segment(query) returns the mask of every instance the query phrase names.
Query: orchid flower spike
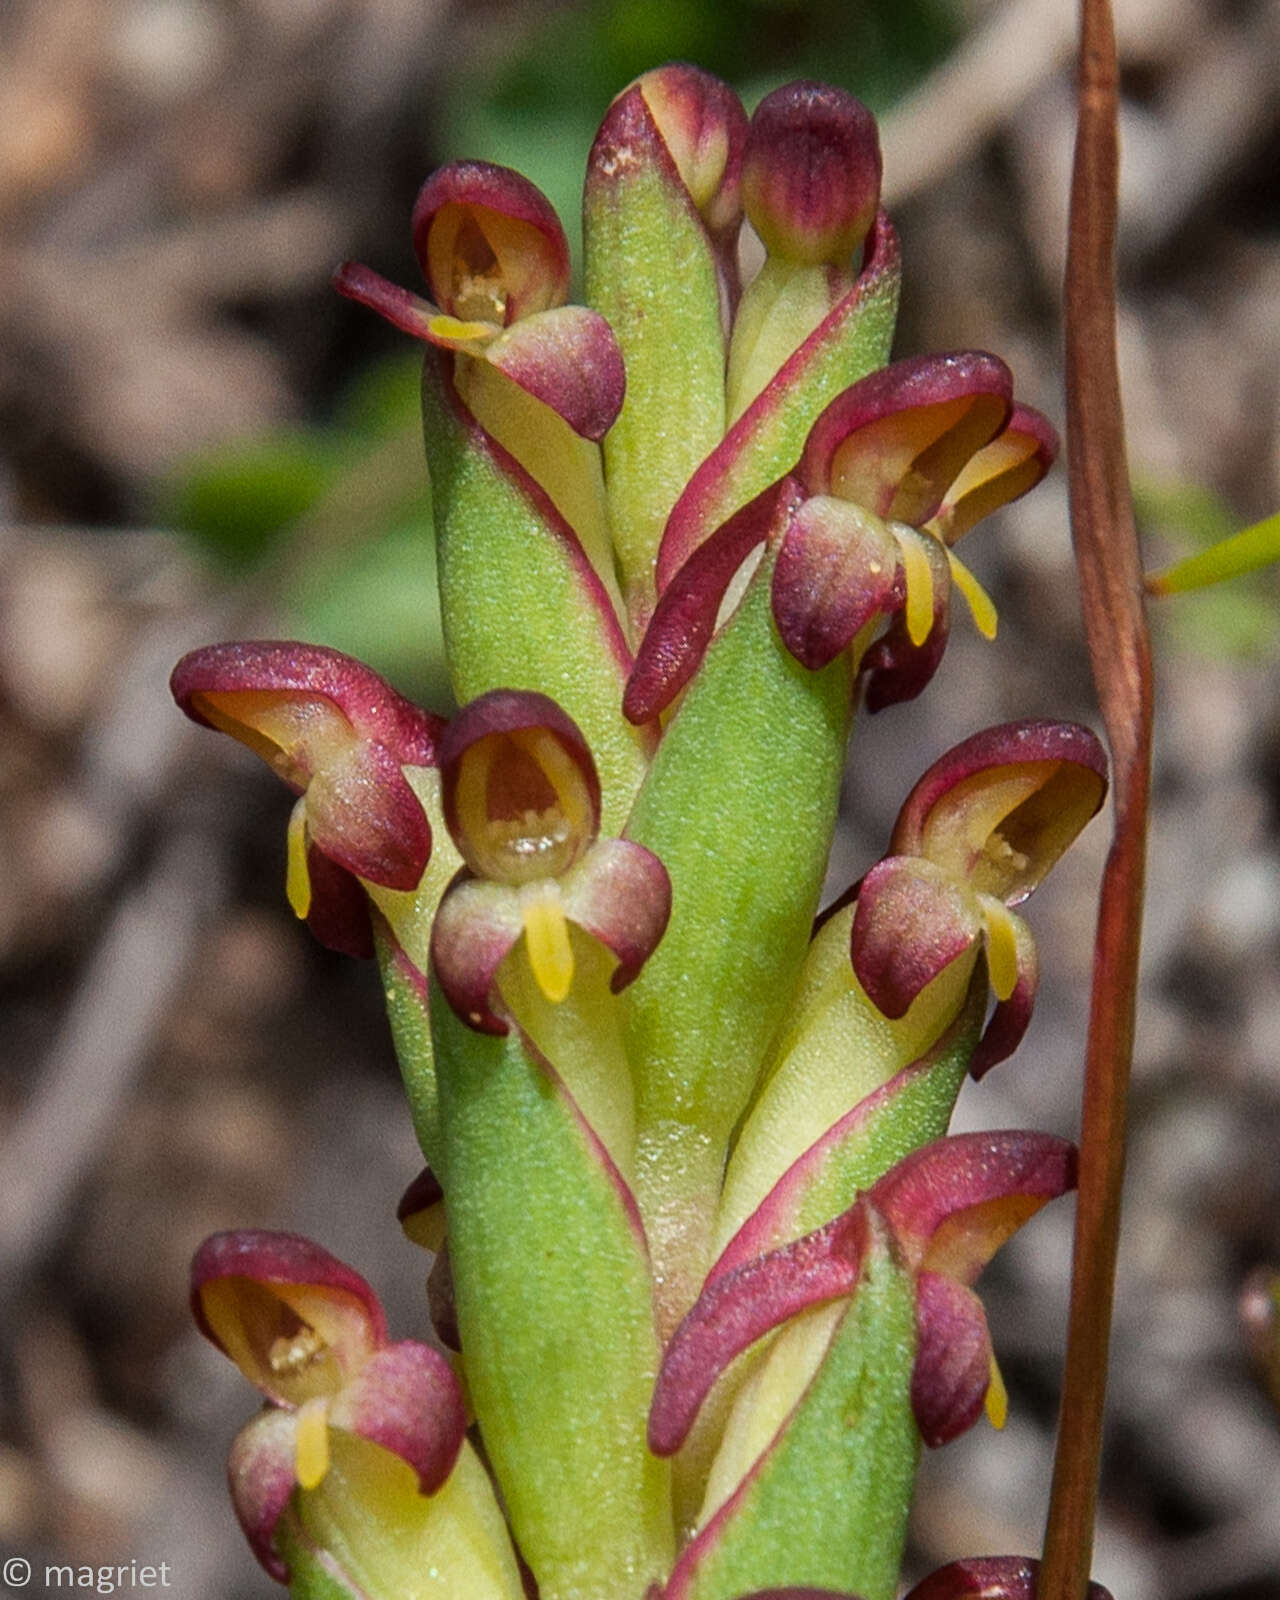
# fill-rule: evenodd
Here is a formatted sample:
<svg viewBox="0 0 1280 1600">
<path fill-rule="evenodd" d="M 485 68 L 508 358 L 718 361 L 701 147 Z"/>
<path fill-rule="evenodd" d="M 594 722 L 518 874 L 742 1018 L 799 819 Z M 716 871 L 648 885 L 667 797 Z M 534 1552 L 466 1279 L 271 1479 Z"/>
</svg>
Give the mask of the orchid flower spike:
<svg viewBox="0 0 1280 1600">
<path fill-rule="evenodd" d="M 412 214 L 413 245 L 433 300 L 427 301 L 386 281 L 367 267 L 349 261 L 338 268 L 333 281 L 340 293 L 371 308 L 403 331 L 430 344 L 488 364 L 560 415 L 581 437 L 598 441 L 619 413 L 625 384 L 622 360 L 608 323 L 596 311 L 565 305 L 571 272 L 568 242 L 554 209 L 538 188 L 513 170 L 483 162 L 463 161 L 441 168 L 422 186 Z"/>
<path fill-rule="evenodd" d="M 334 649 L 296 642 L 246 642 L 208 646 L 185 655 L 172 674 L 170 688 L 180 708 L 194 721 L 227 733 L 263 758 L 298 797 L 289 825 L 286 887 L 291 906 L 325 944 L 347 953 L 368 956 L 372 947 L 366 898 L 354 880 L 393 891 L 416 890 L 431 854 L 432 832 L 421 798 L 445 723 L 405 699 L 369 668 Z"/>
<path fill-rule="evenodd" d="M 670 881 L 657 856 L 629 840 L 599 838 L 600 786 L 592 756 L 576 724 L 547 696 L 515 690 L 495 690 L 473 701 L 452 722 L 440 748 L 443 816 L 466 866 L 443 898 L 432 934 L 432 960 L 442 988 L 459 1016 L 481 1031 L 506 1034 L 509 1024 L 494 1010 L 493 991 L 499 966 L 521 939 L 536 983 L 550 1002 L 563 1001 L 573 984 L 575 961 L 568 926 L 572 922 L 603 944 L 618 961 L 610 982 L 615 993 L 634 978 L 664 932 L 670 909 Z"/>
<path fill-rule="evenodd" d="M 191 1271 L 191 1306 L 200 1331 L 238 1366 L 270 1405 L 241 1432 L 232 1448 L 229 1471 L 236 1513 L 258 1559 L 273 1577 L 286 1582 L 289 1574 L 275 1544 L 276 1528 L 296 1488 L 316 1490 L 329 1472 L 334 1431 L 369 1441 L 404 1461 L 415 1472 L 420 1494 L 435 1495 L 450 1476 L 464 1441 L 466 1418 L 459 1384 L 440 1353 L 417 1341 L 389 1342 L 381 1305 L 365 1280 L 319 1246 L 292 1234 L 248 1230 L 214 1235 L 196 1252 Z"/>
<path fill-rule="evenodd" d="M 1106 791 L 1106 758 L 1095 736 L 1080 725 L 1043 721 L 1004 724 L 976 734 L 953 749 L 924 774 L 903 805 L 891 839 L 891 854 L 872 868 L 859 885 L 851 932 L 852 969 L 873 1003 L 891 1020 L 903 1016 L 916 996 L 949 964 L 982 947 L 997 1005 L 970 1066 L 975 1079 L 1011 1053 L 1024 1034 L 1033 1008 L 1038 972 L 1034 943 L 1025 922 L 1010 909 L 1024 902 L 1103 803 Z"/>
</svg>

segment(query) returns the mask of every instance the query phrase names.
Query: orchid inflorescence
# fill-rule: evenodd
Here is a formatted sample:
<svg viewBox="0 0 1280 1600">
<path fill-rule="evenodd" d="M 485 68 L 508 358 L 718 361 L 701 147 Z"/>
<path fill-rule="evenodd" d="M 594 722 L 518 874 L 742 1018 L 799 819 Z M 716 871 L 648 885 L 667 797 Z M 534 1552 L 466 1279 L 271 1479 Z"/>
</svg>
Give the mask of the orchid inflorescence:
<svg viewBox="0 0 1280 1600">
<path fill-rule="evenodd" d="M 1039 1132 L 947 1135 L 959 1089 L 1013 1052 L 1033 1011 L 1038 963 L 1022 904 L 1104 800 L 1105 760 L 1086 728 L 1044 720 L 985 729 L 940 758 L 908 795 L 884 857 L 816 920 L 853 716 L 917 696 L 941 664 L 958 589 L 982 634 L 995 635 L 995 607 L 953 547 L 982 517 L 1034 487 L 1057 450 L 1049 422 L 1014 399 L 1010 370 L 983 351 L 888 361 L 900 278 L 897 236 L 879 205 L 880 155 L 872 116 L 842 90 L 801 82 L 769 94 L 749 120 L 732 91 L 695 67 L 649 72 L 612 103 L 589 156 L 584 209 L 586 306 L 571 305 L 569 244 L 549 202 L 518 174 L 474 160 L 446 167 L 423 186 L 411 223 L 429 299 L 347 263 L 336 286 L 425 344 L 423 398 L 446 647 L 459 709 L 450 719 L 412 706 L 368 668 L 322 646 L 275 642 L 217 645 L 186 656 L 172 678 L 181 709 L 260 753 L 297 795 L 288 833 L 288 899 L 327 945 L 378 960 L 425 1170 L 400 1205 L 406 1231 L 435 1252 L 429 1299 L 435 1342 L 390 1342 L 374 1291 L 354 1272 L 305 1239 L 260 1231 L 215 1235 L 196 1255 L 191 1291 L 198 1324 L 267 1401 L 231 1447 L 230 1476 L 237 1516 L 266 1571 L 304 1597 L 592 1600 L 891 1599 L 896 1591 L 918 1455 L 1008 1404 L 974 1281 L 999 1244 L 1075 1180 L 1074 1148 Z M 1001 1556 L 958 1562 L 919 1585 L 915 1600 L 1031 1599 L 1034 1564 Z M 765 259 L 743 288 L 738 249 L 745 214 Z"/>
</svg>

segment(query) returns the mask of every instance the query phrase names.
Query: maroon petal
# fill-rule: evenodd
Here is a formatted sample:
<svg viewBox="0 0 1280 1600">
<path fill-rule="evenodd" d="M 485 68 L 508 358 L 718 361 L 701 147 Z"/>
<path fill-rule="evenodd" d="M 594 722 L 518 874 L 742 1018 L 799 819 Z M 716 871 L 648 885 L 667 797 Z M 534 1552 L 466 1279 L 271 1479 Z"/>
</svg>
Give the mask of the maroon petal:
<svg viewBox="0 0 1280 1600">
<path fill-rule="evenodd" d="M 390 889 L 409 891 L 416 890 L 431 854 L 431 828 L 419 798 L 405 778 L 399 760 L 384 746 L 366 742 L 355 748 L 341 762 L 319 766 L 307 784 L 306 827 L 309 838 L 329 858 L 350 873 Z"/>
<path fill-rule="evenodd" d="M 494 984 L 497 969 L 524 932 L 518 892 L 507 885 L 479 881 L 462 872 L 441 899 L 431 933 L 431 962 L 444 994 L 459 1017 L 477 1031 L 504 1036 L 509 1030 L 509 1020 L 498 1014 L 493 1005 Z"/>
<path fill-rule="evenodd" d="M 912 1589 L 905 1600 L 1035 1600 L 1039 1561 L 1030 1558 L 1011 1556 L 969 1558 L 954 1562 L 936 1571 Z M 1097 1583 L 1089 1583 L 1086 1600 L 1111 1600 L 1110 1592 Z"/>
<path fill-rule="evenodd" d="M 912 1376 L 912 1405 L 923 1442 L 931 1448 L 940 1447 L 968 1429 L 980 1416 L 990 1380 L 991 1343 L 984 1311 L 975 1293 L 949 1276 L 923 1270 L 916 1277 L 916 1316 L 917 1350 Z"/>
<path fill-rule="evenodd" d="M 952 545 L 977 522 L 1028 492 L 1046 475 L 1058 452 L 1058 436 L 1046 417 L 1031 407 L 1016 404 L 1005 428 L 995 439 L 976 453 L 949 488 L 930 526 L 947 545 Z"/>
<path fill-rule="evenodd" d="M 465 1436 L 466 1414 L 458 1381 L 444 1357 L 424 1343 L 403 1340 L 379 1351 L 334 1399 L 329 1412 L 330 1424 L 363 1437 L 401 1457 L 417 1472 L 421 1493 L 434 1494 L 450 1475 Z"/>
<path fill-rule="evenodd" d="M 881 176 L 881 158 L 875 118 L 859 100 L 839 89 L 819 83 L 800 81 L 786 85 L 762 99 L 753 115 L 743 157 L 742 180 L 743 202 L 748 218 L 770 254 L 799 262 L 846 267 L 872 226 L 878 207 Z"/>
<path fill-rule="evenodd" d="M 949 639 L 951 578 L 945 551 L 936 541 L 929 539 L 924 546 L 931 568 L 934 613 L 930 631 L 919 646 L 911 640 L 903 611 L 896 611 L 885 632 L 863 655 L 860 669 L 865 683 L 865 704 L 871 713 L 914 699 L 926 688 L 940 665 Z"/>
<path fill-rule="evenodd" d="M 814 496 L 799 508 L 782 540 L 772 580 L 772 605 L 779 633 L 791 654 L 810 670 L 821 670 L 849 645 L 862 627 L 878 612 L 890 609 L 897 591 L 898 554 L 896 544 L 879 519 L 865 509 L 830 496 Z"/>
<path fill-rule="evenodd" d="M 975 888 L 1014 906 L 1025 900 L 1102 804 L 1106 791 L 1106 758 L 1100 743 L 1086 727 L 1066 722 L 1020 721 L 985 729 L 952 749 L 922 776 L 901 808 L 890 846 L 897 854 L 924 855 L 967 877 Z M 1002 795 L 1017 777 L 1024 781 L 1004 811 L 988 797 Z"/>
<path fill-rule="evenodd" d="M 227 1465 L 229 1488 L 235 1514 L 258 1561 L 275 1581 L 284 1584 L 289 1582 L 288 1568 L 274 1548 L 274 1532 L 296 1486 L 295 1465 L 295 1419 L 291 1412 L 267 1408 L 244 1427 L 232 1443 Z"/>
<path fill-rule="evenodd" d="M 1025 1034 L 1033 1011 L 1039 976 L 1038 954 L 1029 930 L 1020 918 L 1013 921 L 1017 943 L 1017 980 L 1013 991 L 1006 1000 L 997 1002 L 970 1063 L 970 1074 L 976 1082 L 992 1068 L 1013 1054 Z"/>
<path fill-rule="evenodd" d="M 859 1280 L 866 1241 L 866 1218 L 860 1203 L 815 1232 L 723 1275 L 705 1285 L 697 1302 L 676 1330 L 666 1350 L 655 1387 L 648 1428 L 649 1447 L 659 1456 L 671 1455 L 681 1447 L 706 1396 L 729 1364 L 755 1341 L 800 1312 L 851 1293 Z"/>
<path fill-rule="evenodd" d="M 385 746 L 402 766 L 434 766 L 437 747 L 446 721 L 408 701 L 366 665 L 334 649 L 295 641 L 243 641 L 203 647 L 184 656 L 173 671 L 169 686 L 180 708 L 192 719 L 207 726 L 218 726 L 204 714 L 202 703 L 208 695 L 244 692 L 289 692 L 333 702 L 360 736 Z"/>
<path fill-rule="evenodd" d="M 973 455 L 1005 426 L 1011 410 L 1012 379 L 1006 366 L 992 355 L 971 351 L 950 355 L 911 358 L 869 375 L 834 399 L 811 428 L 798 474 L 813 493 L 831 493 L 918 528 L 937 511 L 947 490 Z"/>
<path fill-rule="evenodd" d="M 367 894 L 357 878 L 312 843 L 307 851 L 307 867 L 311 890 L 311 899 L 306 921 L 313 935 L 328 948 L 358 959 L 370 959 L 374 953 L 373 935 Z"/>
<path fill-rule="evenodd" d="M 623 714 L 634 724 L 643 725 L 668 706 L 697 670 L 714 633 L 721 604 L 733 578 L 754 548 L 769 539 L 779 537 L 804 499 L 797 483 L 789 478 L 761 492 L 698 547 L 663 591 L 639 647 L 623 699 Z"/>
<path fill-rule="evenodd" d="M 484 161 L 458 161 L 438 170 L 422 187 L 413 208 L 412 225 L 413 246 L 434 299 L 447 313 L 469 321 L 490 310 L 481 320 L 494 320 L 503 325 L 563 303 L 569 287 L 570 261 L 567 238 L 552 205 L 537 187 L 517 172 Z M 496 297 L 496 314 L 484 303 Z"/>
<path fill-rule="evenodd" d="M 191 1305 L 199 1329 L 234 1362 L 257 1389 L 278 1405 L 292 1409 L 315 1397 L 333 1396 L 386 1342 L 386 1327 L 381 1307 L 366 1281 L 323 1249 L 295 1235 L 252 1230 L 215 1235 L 203 1244 L 192 1262 Z"/>
<path fill-rule="evenodd" d="M 727 309 L 731 310 L 738 300 L 737 240 L 741 219 L 740 170 L 748 119 L 733 89 L 710 74 L 688 64 L 671 64 L 649 71 L 614 99 L 602 122 L 587 161 L 587 205 L 637 169 L 648 168 L 658 175 L 668 203 L 683 196 L 705 229 L 720 279 Z"/>
<path fill-rule="evenodd" d="M 291 642 L 248 642 L 208 647 L 185 656 L 172 674 L 171 687 L 179 706 L 196 721 L 228 733 L 263 757 L 295 793 L 307 792 L 307 831 L 319 848 L 347 871 L 390 888 L 409 891 L 417 886 L 430 855 L 432 832 L 423 809 L 401 767 L 433 765 L 444 722 L 412 705 L 363 664 L 330 649 Z"/>
<path fill-rule="evenodd" d="M 564 914 L 604 944 L 619 959 L 610 986 L 617 993 L 634 979 L 661 938 L 670 916 L 671 884 L 665 868 L 654 853 L 630 840 L 600 839 L 564 880 Z"/>
<path fill-rule="evenodd" d="M 375 312 L 399 330 L 417 339 L 435 343 L 429 324 L 440 314 L 437 308 L 414 293 L 391 282 L 361 263 L 346 261 L 334 270 L 331 280 L 332 286 L 339 294 Z"/>
<path fill-rule="evenodd" d="M 598 442 L 617 418 L 625 393 L 625 373 L 621 353 L 608 323 L 599 314 L 582 307 L 564 306 L 537 314 L 511 326 L 485 349 L 485 358 L 525 390 L 552 408 L 579 435 Z"/>
<path fill-rule="evenodd" d="M 910 1267 L 944 1273 L 970 1285 L 999 1246 L 1047 1201 L 1073 1189 L 1076 1179 L 1076 1150 L 1068 1141 L 1043 1133 L 1011 1130 L 950 1136 L 931 1143 L 904 1159 L 872 1187 L 869 1200 L 888 1222 Z"/>
<path fill-rule="evenodd" d="M 851 956 L 854 973 L 877 1008 L 890 1019 L 901 1018 L 924 987 L 976 942 L 984 926 L 975 897 L 950 874 L 917 857 L 893 856 L 875 865 L 862 881 L 851 929 Z"/>
</svg>

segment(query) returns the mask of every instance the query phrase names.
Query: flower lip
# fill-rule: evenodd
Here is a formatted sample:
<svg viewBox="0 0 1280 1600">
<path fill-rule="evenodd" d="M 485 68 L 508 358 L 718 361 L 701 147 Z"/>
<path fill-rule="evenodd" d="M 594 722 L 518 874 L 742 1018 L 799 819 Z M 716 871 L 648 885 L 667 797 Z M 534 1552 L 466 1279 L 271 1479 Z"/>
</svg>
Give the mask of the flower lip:
<svg viewBox="0 0 1280 1600">
<path fill-rule="evenodd" d="M 916 784 L 899 814 L 890 844 L 893 855 L 924 857 L 966 879 L 976 889 L 1014 906 L 1026 899 L 1100 806 L 1106 794 L 1106 758 L 1098 739 L 1086 728 L 1073 723 L 1033 720 L 1003 724 L 979 732 L 944 755 Z"/>
<path fill-rule="evenodd" d="M 479 160 L 452 163 L 433 174 L 419 191 L 411 219 L 414 248 L 433 297 L 448 316 L 506 326 L 519 319 L 564 303 L 569 289 L 570 263 L 567 239 L 555 210 L 536 185 L 510 169 Z"/>
<path fill-rule="evenodd" d="M 440 747 L 442 803 L 446 823 L 467 866 L 477 877 L 514 885 L 564 874 L 594 841 L 599 827 L 600 785 L 592 755 L 576 723 L 549 697 L 529 691 L 498 689 L 483 695 L 463 709 L 450 725 Z"/>
<path fill-rule="evenodd" d="M 762 99 L 752 119 L 743 158 L 742 185 L 746 214 L 770 254 L 805 263 L 846 267 L 868 233 L 877 213 L 882 167 L 875 118 L 862 103 L 837 87 L 799 80 L 779 89 Z"/>
</svg>

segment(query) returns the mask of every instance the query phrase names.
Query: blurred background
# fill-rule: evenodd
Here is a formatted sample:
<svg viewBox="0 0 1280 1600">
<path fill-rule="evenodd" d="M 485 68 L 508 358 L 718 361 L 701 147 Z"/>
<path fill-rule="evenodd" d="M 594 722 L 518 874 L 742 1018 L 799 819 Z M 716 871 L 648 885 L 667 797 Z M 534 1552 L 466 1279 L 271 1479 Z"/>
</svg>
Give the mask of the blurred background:
<svg viewBox="0 0 1280 1600">
<path fill-rule="evenodd" d="M 416 406 L 417 352 L 327 287 L 332 266 L 353 256 L 416 288 L 407 221 L 417 185 L 441 161 L 475 155 L 520 166 L 553 197 L 573 235 L 589 138 L 612 94 L 646 66 L 686 57 L 734 81 L 748 105 L 788 77 L 820 76 L 855 91 L 882 114 L 887 199 L 903 235 L 906 275 L 898 354 L 977 344 L 1011 363 L 1022 395 L 1062 423 L 1059 311 L 1072 114 L 1072 8 L 1062 0 L 587 0 L 561 6 L 432 0 L 6 0 L 0 12 L 0 1551 L 44 1561 L 169 1563 L 181 1600 L 250 1600 L 273 1592 L 236 1532 L 221 1479 L 226 1448 L 255 1398 L 191 1329 L 184 1299 L 189 1253 L 214 1228 L 273 1225 L 309 1233 L 371 1277 L 399 1337 L 423 1331 L 425 1259 L 398 1234 L 393 1206 L 418 1165 L 371 969 L 329 955 L 290 919 L 281 891 L 288 794 L 238 748 L 190 728 L 168 702 L 166 675 L 183 650 L 226 636 L 307 637 L 363 655 L 407 692 L 445 709 Z M 1270 573 L 1158 606 L 1159 744 L 1131 1171 L 1096 1574 L 1122 1600 L 1273 1600 L 1280 1595 L 1280 1429 L 1240 1336 L 1235 1304 L 1249 1269 L 1280 1260 L 1280 597 Z M 1123 70 L 1122 361 L 1135 492 L 1152 568 L 1263 517 L 1280 502 L 1278 0 L 1117 0 Z M 924 765 L 978 726 L 1018 715 L 1093 717 L 1059 473 L 964 551 L 1002 608 L 995 647 L 959 622 L 945 670 L 921 700 L 859 727 L 830 885 L 841 889 L 883 851 L 896 807 Z M 911 1556 L 913 1575 L 961 1554 L 1038 1550 L 1047 1488 L 1071 1232 L 1067 1207 L 1046 1213 L 993 1270 L 987 1300 L 1013 1405 L 1002 1437 L 982 1427 L 926 1463 Z M 1106 827 L 1098 822 L 1030 907 L 1047 981 L 1025 1050 L 961 1101 L 961 1123 L 1075 1128 L 1093 911 Z"/>
</svg>

